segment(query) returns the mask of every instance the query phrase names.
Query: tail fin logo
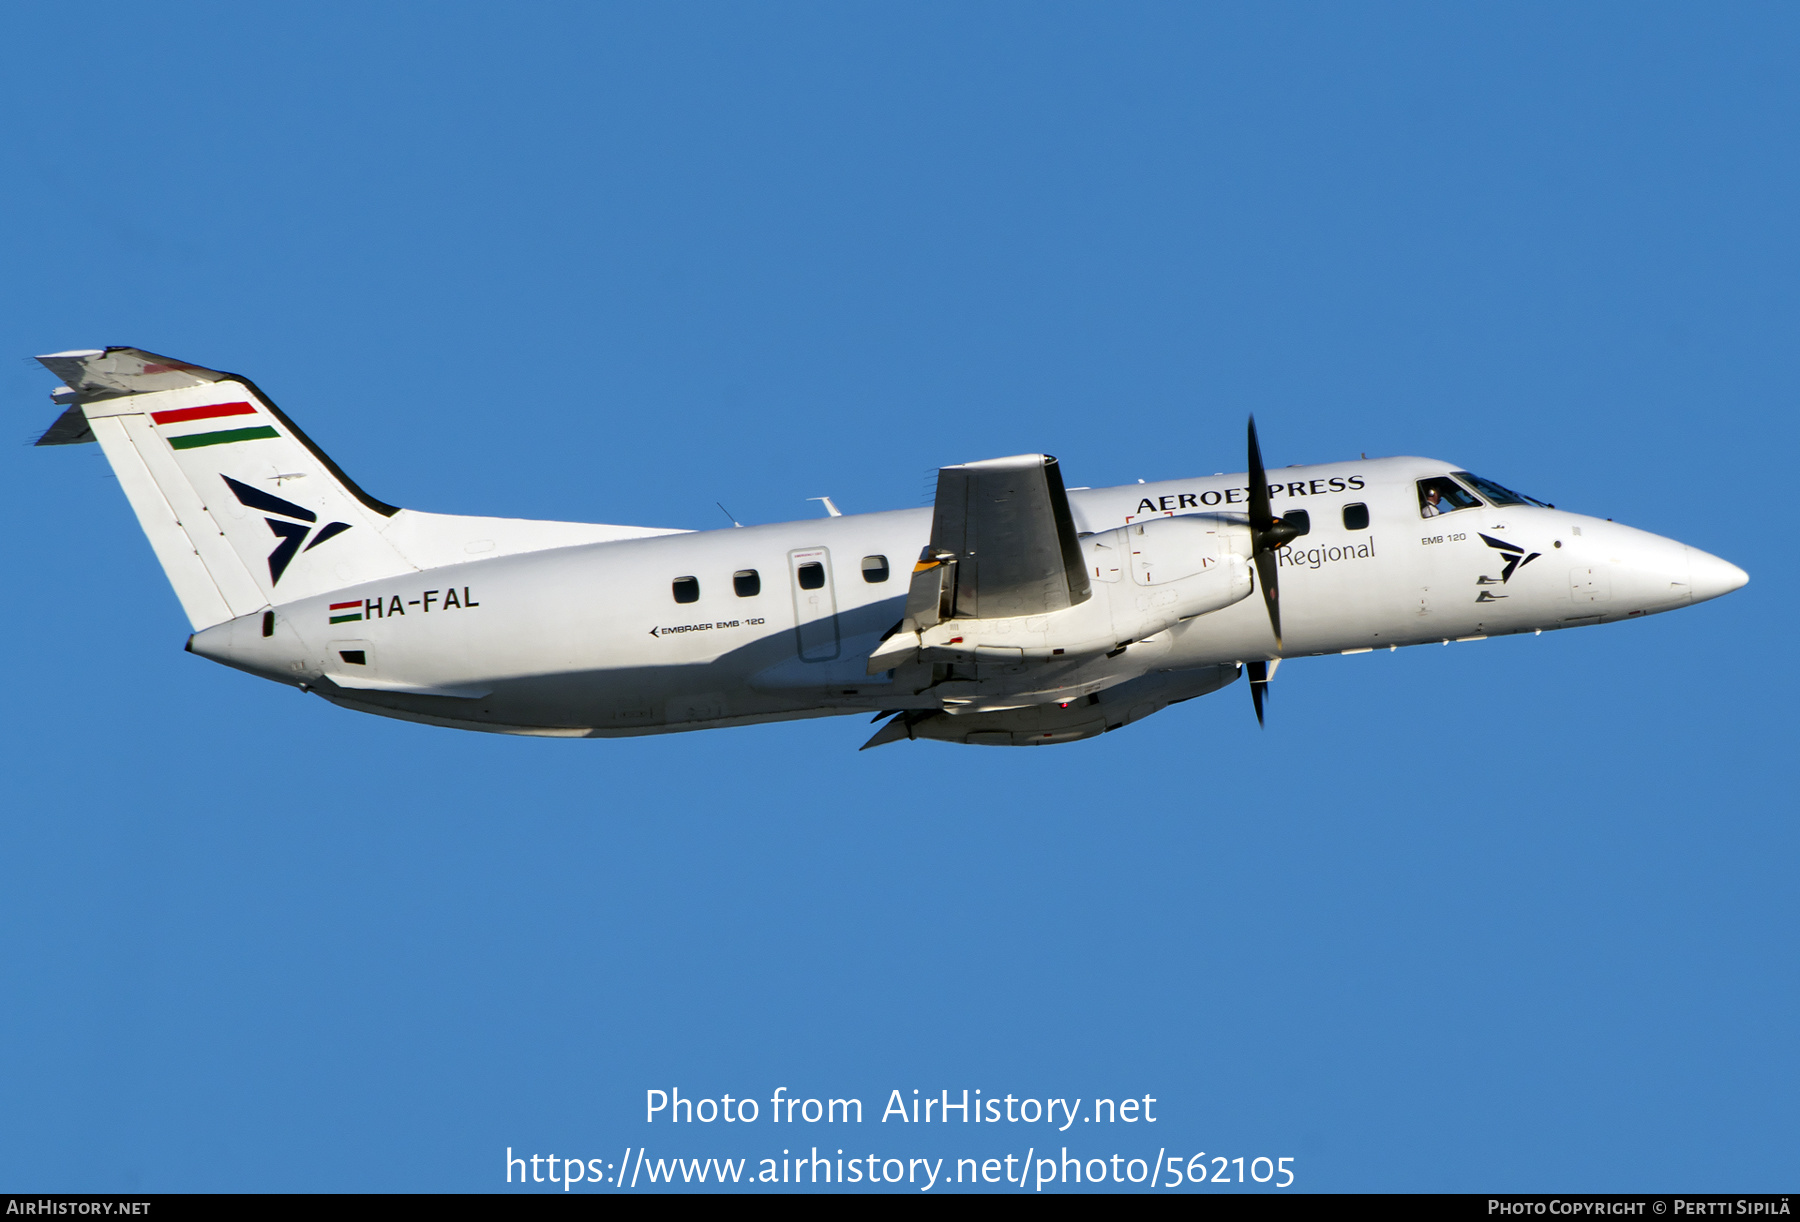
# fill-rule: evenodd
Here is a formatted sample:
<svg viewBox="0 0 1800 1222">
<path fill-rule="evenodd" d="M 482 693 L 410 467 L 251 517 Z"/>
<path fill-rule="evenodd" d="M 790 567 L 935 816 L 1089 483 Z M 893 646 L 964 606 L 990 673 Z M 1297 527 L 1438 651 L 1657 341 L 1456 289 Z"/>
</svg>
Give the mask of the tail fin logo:
<svg viewBox="0 0 1800 1222">
<path fill-rule="evenodd" d="M 336 520 L 316 529 L 317 514 L 301 506 L 222 475 L 224 480 L 239 501 L 247 507 L 267 513 L 278 514 L 282 518 L 266 517 L 265 521 L 279 541 L 268 557 L 271 585 L 277 584 L 294 557 L 303 550 L 307 551 L 352 528 L 349 524 Z"/>
</svg>

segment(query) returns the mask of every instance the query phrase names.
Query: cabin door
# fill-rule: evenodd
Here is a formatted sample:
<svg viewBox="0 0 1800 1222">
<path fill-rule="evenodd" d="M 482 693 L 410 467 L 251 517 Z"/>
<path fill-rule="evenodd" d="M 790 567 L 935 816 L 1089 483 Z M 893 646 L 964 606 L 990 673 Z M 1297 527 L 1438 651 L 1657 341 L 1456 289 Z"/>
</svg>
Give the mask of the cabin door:
<svg viewBox="0 0 1800 1222">
<path fill-rule="evenodd" d="M 834 579 L 828 548 L 811 548 L 792 551 L 789 556 L 790 580 L 795 606 L 798 652 L 802 661 L 821 662 L 836 659 L 840 652 Z"/>
</svg>

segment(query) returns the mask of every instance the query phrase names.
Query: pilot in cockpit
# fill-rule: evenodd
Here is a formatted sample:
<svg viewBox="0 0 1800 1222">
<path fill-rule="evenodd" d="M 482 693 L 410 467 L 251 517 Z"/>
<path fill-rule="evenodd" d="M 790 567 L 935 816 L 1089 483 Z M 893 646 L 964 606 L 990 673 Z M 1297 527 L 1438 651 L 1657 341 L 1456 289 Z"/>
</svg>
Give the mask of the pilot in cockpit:
<svg viewBox="0 0 1800 1222">
<path fill-rule="evenodd" d="M 1455 482 L 1443 476 L 1417 481 L 1421 517 L 1430 518 L 1480 505 L 1479 499 Z"/>
</svg>

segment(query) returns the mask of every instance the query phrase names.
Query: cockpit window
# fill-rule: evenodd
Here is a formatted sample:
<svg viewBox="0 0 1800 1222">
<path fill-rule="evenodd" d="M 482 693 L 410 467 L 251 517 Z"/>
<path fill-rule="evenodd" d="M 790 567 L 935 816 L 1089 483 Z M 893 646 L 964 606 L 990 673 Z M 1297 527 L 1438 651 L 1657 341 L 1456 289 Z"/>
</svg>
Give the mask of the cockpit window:
<svg viewBox="0 0 1800 1222">
<path fill-rule="evenodd" d="M 1429 518 L 1480 505 L 1480 501 L 1454 481 L 1444 476 L 1417 481 L 1421 517 Z"/>
<path fill-rule="evenodd" d="M 1551 507 L 1544 502 L 1512 491 L 1491 481 L 1464 471 L 1452 472 L 1459 479 L 1472 487 L 1491 503 L 1497 506 L 1514 505 L 1529 505 L 1543 507 Z"/>
</svg>

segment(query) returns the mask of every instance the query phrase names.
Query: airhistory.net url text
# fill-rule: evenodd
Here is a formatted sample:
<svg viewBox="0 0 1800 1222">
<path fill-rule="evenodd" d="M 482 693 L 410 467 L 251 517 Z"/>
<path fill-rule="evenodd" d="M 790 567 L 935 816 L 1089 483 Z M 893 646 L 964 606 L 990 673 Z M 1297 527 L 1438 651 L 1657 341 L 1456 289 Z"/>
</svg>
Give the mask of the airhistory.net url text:
<svg viewBox="0 0 1800 1222">
<path fill-rule="evenodd" d="M 1133 1185 L 1146 1189 L 1171 1189 L 1208 1184 L 1259 1184 L 1282 1189 L 1295 1183 L 1294 1157 L 1208 1155 L 1204 1153 L 1170 1155 L 1166 1147 L 1150 1157 L 1117 1153 L 1083 1159 L 1062 1146 L 1059 1154 L 1042 1154 L 1033 1146 L 1023 1154 L 984 1158 L 885 1157 L 879 1153 L 846 1156 L 844 1151 L 792 1155 L 785 1149 L 778 1158 L 652 1157 L 646 1148 L 627 1148 L 620 1161 L 517 1154 L 506 1148 L 506 1184 L 558 1184 L 566 1193 L 575 1187 L 648 1190 L 673 1186 L 746 1185 L 910 1186 L 923 1193 L 941 1185 L 1010 1185 L 1022 1191 L 1081 1184 Z"/>
</svg>

